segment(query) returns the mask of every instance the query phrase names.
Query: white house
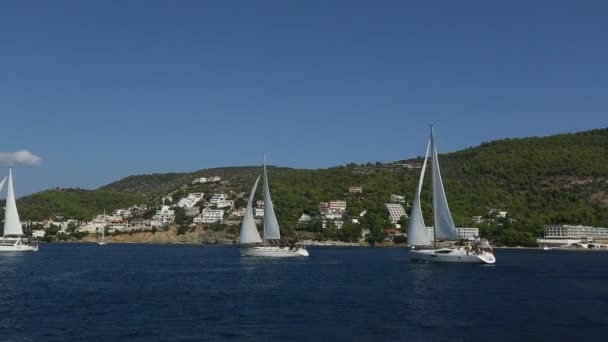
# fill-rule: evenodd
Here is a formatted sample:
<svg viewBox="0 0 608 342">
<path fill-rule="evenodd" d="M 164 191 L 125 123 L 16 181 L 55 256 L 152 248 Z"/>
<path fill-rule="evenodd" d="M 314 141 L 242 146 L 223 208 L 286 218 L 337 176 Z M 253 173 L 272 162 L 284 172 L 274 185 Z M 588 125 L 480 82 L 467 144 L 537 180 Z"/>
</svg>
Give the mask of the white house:
<svg viewBox="0 0 608 342">
<path fill-rule="evenodd" d="M 405 203 L 405 196 L 395 194 L 391 194 L 391 198 L 390 201 L 394 203 Z"/>
<path fill-rule="evenodd" d="M 156 227 L 173 222 L 175 218 L 175 211 L 169 208 L 171 207 L 167 205 L 163 205 L 162 204 L 161 209 L 157 210 L 156 214 L 152 217 L 151 222 L 151 226 Z"/>
<path fill-rule="evenodd" d="M 199 224 L 217 223 L 217 222 L 221 223 L 223 222 L 224 210 L 220 209 L 214 209 L 204 208 L 200 215 L 194 218 L 193 222 Z"/>
<path fill-rule="evenodd" d="M 303 223 L 308 222 L 311 220 L 311 216 L 307 214 L 303 213 L 299 219 L 298 220 L 299 223 Z"/>
<path fill-rule="evenodd" d="M 349 193 L 362 193 L 362 187 L 360 186 L 350 186 L 349 189 Z"/>
<path fill-rule="evenodd" d="M 264 209 L 260 208 L 255 208 L 254 211 L 254 216 L 257 217 L 264 217 Z"/>
<path fill-rule="evenodd" d="M 180 199 L 177 204 L 178 207 L 187 208 L 191 208 L 195 206 L 199 201 L 203 199 L 204 193 L 192 193 L 187 196 L 188 197 L 182 198 Z"/>
<path fill-rule="evenodd" d="M 233 210 L 230 214 L 231 217 L 243 217 L 245 214 L 246 209 L 244 208 L 241 208 Z"/>
<path fill-rule="evenodd" d="M 343 220 L 323 220 L 322 223 L 322 228 L 325 229 L 329 226 L 329 222 L 333 223 L 333 227 L 336 229 L 340 229 L 342 228 L 344 223 Z"/>
<path fill-rule="evenodd" d="M 44 237 L 46 233 L 45 230 L 40 229 L 38 230 L 33 230 L 32 233 L 32 237 L 35 238 L 42 238 Z"/>
</svg>

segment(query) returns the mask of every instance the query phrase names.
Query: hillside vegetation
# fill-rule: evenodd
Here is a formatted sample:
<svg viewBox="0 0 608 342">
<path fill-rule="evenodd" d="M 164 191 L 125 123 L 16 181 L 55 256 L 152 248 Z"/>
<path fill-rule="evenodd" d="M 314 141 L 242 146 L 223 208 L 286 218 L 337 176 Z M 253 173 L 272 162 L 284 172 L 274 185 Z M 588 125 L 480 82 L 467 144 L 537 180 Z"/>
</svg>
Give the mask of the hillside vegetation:
<svg viewBox="0 0 608 342">
<path fill-rule="evenodd" d="M 105 210 L 110 212 L 118 208 L 124 208 L 136 204 L 143 203 L 147 200 L 144 195 L 101 190 L 65 189 L 57 189 L 40 192 L 23 198 L 18 201 L 18 205 L 20 216 L 24 219 L 36 221 L 40 221 L 52 216 L 60 216 L 82 220 L 89 219 Z"/>
<path fill-rule="evenodd" d="M 488 213 L 491 208 L 509 211 L 509 219 L 502 222 L 490 220 L 481 226 L 483 234 L 508 244 L 526 244 L 542 233 L 543 225 L 553 223 L 587 224 L 597 226 L 608 226 L 608 128 L 546 137 L 501 140 L 484 143 L 479 146 L 448 154 L 439 155 L 446 192 L 456 224 L 460 226 L 473 226 L 471 216 L 478 215 L 493 219 Z M 295 226 L 301 213 L 317 213 L 319 201 L 345 198 L 348 202 L 348 213 L 355 218 L 366 208 L 369 213 L 362 223 L 371 226 L 388 226 L 382 205 L 389 202 L 391 193 L 404 195 L 411 202 L 420 169 L 404 168 L 401 163 L 370 163 L 363 165 L 352 164 L 324 169 L 308 170 L 269 166 L 270 186 L 278 217 L 286 231 Z M 158 202 L 159 197 L 182 187 L 179 193 L 202 191 L 208 194 L 218 191 L 230 191 L 234 194 L 247 193 L 262 167 L 227 167 L 196 171 L 191 173 L 177 173 L 131 176 L 91 192 L 82 191 L 61 197 L 61 207 L 48 192 L 32 195 L 36 200 L 25 200 L 22 208 L 23 216 L 47 213 L 56 208 L 62 208 L 65 215 L 71 215 L 66 208 L 83 206 L 102 209 L 103 205 L 96 205 L 92 194 L 123 195 L 123 203 L 132 203 L 146 193 L 148 202 Z M 430 189 L 428 176 L 422 196 L 424 214 L 427 225 L 432 225 Z M 222 183 L 191 186 L 192 180 L 203 176 L 222 176 Z M 363 195 L 348 194 L 348 188 L 355 185 L 363 187 Z M 405 161 L 412 164 L 421 164 L 421 158 Z M 114 207 L 121 206 L 112 200 Z"/>
</svg>

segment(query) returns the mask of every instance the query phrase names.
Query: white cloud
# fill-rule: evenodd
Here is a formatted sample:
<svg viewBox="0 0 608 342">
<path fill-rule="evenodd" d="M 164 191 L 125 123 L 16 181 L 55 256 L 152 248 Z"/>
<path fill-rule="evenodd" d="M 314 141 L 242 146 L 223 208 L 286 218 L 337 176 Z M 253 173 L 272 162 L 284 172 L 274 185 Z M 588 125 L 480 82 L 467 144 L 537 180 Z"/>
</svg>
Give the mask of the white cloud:
<svg viewBox="0 0 608 342">
<path fill-rule="evenodd" d="M 21 150 L 14 152 L 0 152 L 0 163 L 4 164 L 13 165 L 17 164 L 26 165 L 38 165 L 41 163 L 42 159 L 38 156 L 34 154 L 27 150 Z"/>
</svg>

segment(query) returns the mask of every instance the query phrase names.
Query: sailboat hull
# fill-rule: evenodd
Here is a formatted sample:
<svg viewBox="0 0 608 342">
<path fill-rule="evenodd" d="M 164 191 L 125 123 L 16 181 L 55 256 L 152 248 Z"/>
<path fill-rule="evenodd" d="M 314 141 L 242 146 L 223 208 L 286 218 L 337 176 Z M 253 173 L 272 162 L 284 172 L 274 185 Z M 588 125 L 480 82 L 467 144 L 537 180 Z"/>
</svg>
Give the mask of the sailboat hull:
<svg viewBox="0 0 608 342">
<path fill-rule="evenodd" d="M 13 241 L 9 241 L 5 240 L 0 242 L 0 252 L 12 252 L 25 251 L 29 251 L 38 252 L 38 243 L 34 242 L 35 243 L 29 243 L 19 240 Z"/>
<path fill-rule="evenodd" d="M 246 257 L 271 257 L 275 258 L 294 257 L 308 257 L 309 255 L 308 251 L 305 248 L 301 247 L 292 248 L 288 247 L 270 246 L 254 246 L 252 247 L 241 247 L 241 256 Z"/>
<path fill-rule="evenodd" d="M 490 264 L 494 264 L 496 260 L 493 254 L 485 251 L 478 255 L 476 253 L 462 249 L 457 249 L 443 248 L 441 249 L 417 250 L 410 250 L 410 258 L 414 261 L 431 262 L 454 263 L 469 263 Z"/>
</svg>

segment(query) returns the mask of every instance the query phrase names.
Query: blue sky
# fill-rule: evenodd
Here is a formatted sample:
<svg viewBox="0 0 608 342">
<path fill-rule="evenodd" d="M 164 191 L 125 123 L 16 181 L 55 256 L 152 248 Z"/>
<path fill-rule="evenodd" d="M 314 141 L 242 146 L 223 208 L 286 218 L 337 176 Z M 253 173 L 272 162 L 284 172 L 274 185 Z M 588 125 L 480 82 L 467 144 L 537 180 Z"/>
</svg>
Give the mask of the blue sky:
<svg viewBox="0 0 608 342">
<path fill-rule="evenodd" d="M 93 188 L 132 174 L 194 170 L 215 166 L 259 164 L 264 152 L 275 165 L 315 168 L 357 162 L 394 160 L 421 155 L 425 150 L 429 123 L 435 123 L 439 152 L 450 152 L 498 138 L 546 135 L 606 127 L 608 95 L 608 3 L 604 1 L 164 1 L 0 1 L 0 117 L 2 152 L 28 149 L 44 158 L 41 167 L 17 167 L 14 177 L 18 196 L 55 186 Z"/>
</svg>

